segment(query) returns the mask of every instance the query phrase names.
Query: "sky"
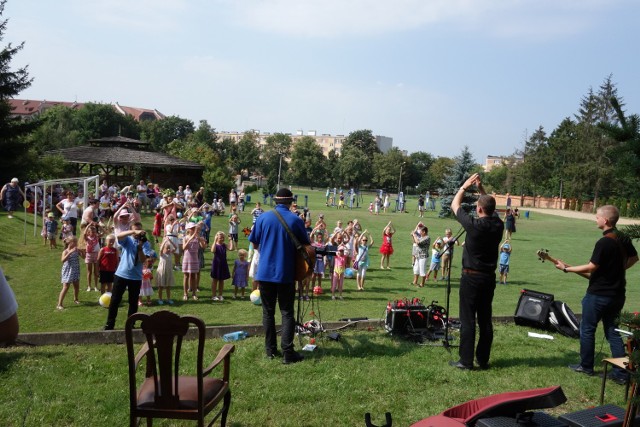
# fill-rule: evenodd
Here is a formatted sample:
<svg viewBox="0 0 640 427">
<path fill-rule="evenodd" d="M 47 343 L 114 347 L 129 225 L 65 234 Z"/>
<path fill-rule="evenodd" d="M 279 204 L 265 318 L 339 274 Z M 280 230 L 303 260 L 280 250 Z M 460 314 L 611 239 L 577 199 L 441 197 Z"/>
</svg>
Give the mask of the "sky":
<svg viewBox="0 0 640 427">
<path fill-rule="evenodd" d="M 195 121 L 205 120 L 218 131 L 309 132 L 339 135 L 362 129 L 393 138 L 393 145 L 409 152 L 425 151 L 435 156 L 456 157 L 466 145 L 480 164 L 487 155 L 509 155 L 522 148 L 525 140 L 541 125 L 549 133 L 564 119 L 577 113 L 581 99 L 611 75 L 628 114 L 640 114 L 639 41 L 640 2 L 636 0 L 155 0 L 8 0 L 3 16 L 9 20 L 2 44 L 25 42 L 24 49 L 12 60 L 12 68 L 27 65 L 34 84 L 17 96 L 21 99 L 115 103 L 125 106 L 156 109 L 166 115 L 175 115 Z"/>
</svg>

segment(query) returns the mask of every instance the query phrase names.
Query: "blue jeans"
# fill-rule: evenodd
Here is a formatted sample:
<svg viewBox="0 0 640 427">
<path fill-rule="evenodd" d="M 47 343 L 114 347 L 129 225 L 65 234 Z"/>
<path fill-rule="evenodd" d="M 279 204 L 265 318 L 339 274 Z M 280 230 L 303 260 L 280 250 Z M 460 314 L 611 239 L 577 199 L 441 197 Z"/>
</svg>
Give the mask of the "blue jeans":
<svg viewBox="0 0 640 427">
<path fill-rule="evenodd" d="M 581 366 L 586 369 L 594 369 L 595 345 L 595 334 L 598 322 L 602 320 L 605 336 L 609 343 L 612 355 L 612 357 L 625 357 L 625 349 L 620 334 L 615 330 L 618 326 L 617 319 L 624 305 L 625 300 L 624 297 L 608 297 L 595 295 L 587 293 L 582 300 L 582 319 L 580 325 L 580 350 Z M 622 370 L 616 369 L 616 373 L 622 373 Z"/>
</svg>

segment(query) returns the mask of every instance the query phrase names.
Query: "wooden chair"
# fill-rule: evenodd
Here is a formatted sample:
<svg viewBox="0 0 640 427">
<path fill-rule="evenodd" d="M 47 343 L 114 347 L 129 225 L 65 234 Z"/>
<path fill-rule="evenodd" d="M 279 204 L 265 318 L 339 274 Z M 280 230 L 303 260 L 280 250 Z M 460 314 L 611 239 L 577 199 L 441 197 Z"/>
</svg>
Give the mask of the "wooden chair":
<svg viewBox="0 0 640 427">
<path fill-rule="evenodd" d="M 186 419 L 198 421 L 198 426 L 205 426 L 204 418 L 223 401 L 222 406 L 208 426 L 211 426 L 219 417 L 224 427 L 231 400 L 231 393 L 229 387 L 230 357 L 236 346 L 229 344 L 225 345 L 211 364 L 203 369 L 205 334 L 205 324 L 201 319 L 190 316 L 179 316 L 172 312 L 164 310 L 152 314 L 136 313 L 129 317 L 125 327 L 127 352 L 129 371 L 130 409 L 130 426 L 139 425 L 139 419 L 147 418 L 147 426 L 152 426 L 152 418 Z M 194 376 L 179 375 L 187 369 L 180 365 L 182 342 L 191 325 L 196 325 L 198 341 Z M 133 336 L 137 321 L 146 341 L 136 355 L 134 349 Z M 143 358 L 146 360 L 146 373 L 139 387 L 136 373 L 139 365 Z M 207 377 L 223 361 L 222 378 Z"/>
</svg>

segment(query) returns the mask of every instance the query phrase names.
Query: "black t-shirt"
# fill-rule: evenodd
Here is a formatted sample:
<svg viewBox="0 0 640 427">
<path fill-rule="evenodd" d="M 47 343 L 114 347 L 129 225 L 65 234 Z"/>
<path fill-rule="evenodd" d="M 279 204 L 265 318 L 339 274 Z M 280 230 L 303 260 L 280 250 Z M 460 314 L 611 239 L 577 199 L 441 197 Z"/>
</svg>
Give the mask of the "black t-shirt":
<svg viewBox="0 0 640 427">
<path fill-rule="evenodd" d="M 607 236 L 617 236 L 615 228 L 603 232 L 603 237 L 596 242 L 590 261 L 594 264 L 598 266 L 597 270 L 591 274 L 589 281 L 588 293 L 601 296 L 624 297 L 625 295 L 626 280 L 625 267 L 628 259 L 637 256 L 637 252 L 629 239 L 624 238 L 620 239 Z"/>
<path fill-rule="evenodd" d="M 499 253 L 499 247 L 504 229 L 503 221 L 497 216 L 475 218 L 471 216 L 460 207 L 457 212 L 457 219 L 463 227 L 466 232 L 465 243 L 463 247 L 463 253 L 462 262 L 463 268 L 489 273 L 495 273 L 497 265 Z"/>
</svg>

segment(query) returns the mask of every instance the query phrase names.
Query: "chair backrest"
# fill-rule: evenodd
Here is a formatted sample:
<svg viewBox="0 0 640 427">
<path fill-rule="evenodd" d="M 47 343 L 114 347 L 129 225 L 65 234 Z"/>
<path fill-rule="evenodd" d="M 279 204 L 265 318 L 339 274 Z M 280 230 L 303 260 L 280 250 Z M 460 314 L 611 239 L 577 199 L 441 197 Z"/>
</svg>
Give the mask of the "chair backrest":
<svg viewBox="0 0 640 427">
<path fill-rule="evenodd" d="M 196 372 L 198 395 L 198 409 L 203 407 L 203 361 L 205 337 L 205 325 L 201 319 L 191 316 L 181 316 L 166 310 L 151 314 L 139 313 L 134 314 L 128 318 L 125 328 L 129 369 L 130 401 L 133 409 L 136 404 L 136 368 L 142 357 L 146 355 L 146 378 L 153 378 L 155 393 L 155 406 L 173 410 L 178 407 L 180 398 L 177 394 L 180 368 L 180 359 L 183 339 L 187 334 L 191 325 L 197 326 L 198 333 Z M 145 338 L 144 348 L 146 353 L 141 352 L 136 355 L 134 348 L 133 331 L 140 320 L 140 328 Z"/>
</svg>

